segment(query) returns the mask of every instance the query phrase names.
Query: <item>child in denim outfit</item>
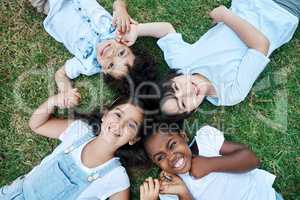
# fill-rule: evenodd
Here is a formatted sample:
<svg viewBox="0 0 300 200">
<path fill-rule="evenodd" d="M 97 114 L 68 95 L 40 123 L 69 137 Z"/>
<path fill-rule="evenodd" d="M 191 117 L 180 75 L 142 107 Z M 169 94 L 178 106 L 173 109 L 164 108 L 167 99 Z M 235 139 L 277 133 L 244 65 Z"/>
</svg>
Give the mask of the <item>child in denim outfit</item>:
<svg viewBox="0 0 300 200">
<path fill-rule="evenodd" d="M 3 186 L 0 190 L 0 200 L 75 200 L 98 199 L 104 200 L 108 198 L 112 200 L 129 200 L 129 178 L 124 167 L 119 160 L 118 155 L 124 150 L 127 145 L 132 147 L 140 138 L 140 132 L 144 117 L 143 110 L 138 106 L 130 102 L 117 102 L 106 111 L 97 113 L 97 117 L 89 118 L 89 123 L 79 120 L 74 120 L 51 118 L 50 116 L 56 106 L 63 108 L 70 107 L 77 104 L 80 97 L 79 93 L 75 89 L 68 92 L 68 96 L 60 94 L 50 97 L 35 111 L 31 117 L 29 125 L 35 133 L 51 138 L 56 138 L 61 140 L 61 144 L 37 166 L 26 175 L 15 180 L 11 185 Z M 128 164 L 134 159 L 134 155 L 130 155 L 130 159 L 124 160 L 126 157 L 119 157 Z M 91 125 L 97 128 L 93 130 Z"/>
</svg>

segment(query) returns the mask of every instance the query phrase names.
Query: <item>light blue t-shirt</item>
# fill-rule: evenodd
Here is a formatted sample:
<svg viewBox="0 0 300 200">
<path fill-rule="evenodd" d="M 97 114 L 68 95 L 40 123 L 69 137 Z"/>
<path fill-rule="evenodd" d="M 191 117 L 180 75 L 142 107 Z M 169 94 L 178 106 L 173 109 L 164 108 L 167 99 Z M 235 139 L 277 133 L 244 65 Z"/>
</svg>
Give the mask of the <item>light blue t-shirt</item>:
<svg viewBox="0 0 300 200">
<path fill-rule="evenodd" d="M 251 89 L 253 84 L 268 63 L 270 59 L 257 50 L 248 48 L 230 28 L 223 23 L 219 23 L 205 34 L 194 44 L 190 44 L 184 41 L 180 33 L 171 33 L 157 41 L 164 54 L 165 59 L 170 68 L 177 69 L 184 74 L 192 74 L 197 73 L 202 75 L 208 79 L 214 86 L 218 97 L 207 97 L 208 101 L 215 105 L 231 106 L 243 101 Z M 277 48 L 286 43 L 291 39 L 298 25 L 298 18 L 279 6 L 271 0 L 233 0 L 231 8 L 233 12 L 253 25 L 265 35 L 270 40 L 270 47 L 268 56 Z"/>
<path fill-rule="evenodd" d="M 115 36 L 115 29 L 112 25 L 112 16 L 102 7 L 98 4 L 96 0 L 49 0 L 50 10 L 48 15 L 44 21 L 44 29 L 56 40 L 64 44 L 64 45 L 74 57 L 65 63 L 65 70 L 67 75 L 71 80 L 77 77 L 81 74 L 88 75 L 92 75 L 101 71 L 101 67 L 96 58 L 96 44 L 104 40 L 113 39 Z"/>
</svg>

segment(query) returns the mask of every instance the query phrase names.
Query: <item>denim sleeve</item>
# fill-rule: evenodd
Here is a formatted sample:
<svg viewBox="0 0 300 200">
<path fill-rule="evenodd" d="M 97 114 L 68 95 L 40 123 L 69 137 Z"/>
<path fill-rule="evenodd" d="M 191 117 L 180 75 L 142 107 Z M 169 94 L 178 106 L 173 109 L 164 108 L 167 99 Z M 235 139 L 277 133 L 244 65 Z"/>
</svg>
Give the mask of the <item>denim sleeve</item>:
<svg viewBox="0 0 300 200">
<path fill-rule="evenodd" d="M 65 71 L 67 75 L 70 79 L 74 79 L 78 77 L 79 75 L 83 73 L 84 67 L 82 62 L 81 64 L 81 61 L 75 57 L 72 58 L 66 61 L 64 68 L 65 68 Z"/>
</svg>

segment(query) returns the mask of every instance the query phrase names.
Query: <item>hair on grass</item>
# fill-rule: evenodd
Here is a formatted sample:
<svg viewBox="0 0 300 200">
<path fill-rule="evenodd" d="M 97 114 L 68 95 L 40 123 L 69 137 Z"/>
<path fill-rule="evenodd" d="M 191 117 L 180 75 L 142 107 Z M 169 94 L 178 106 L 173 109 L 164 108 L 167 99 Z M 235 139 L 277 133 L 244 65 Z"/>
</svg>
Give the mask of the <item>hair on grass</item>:
<svg viewBox="0 0 300 200">
<path fill-rule="evenodd" d="M 142 124 L 137 135 L 137 136 L 142 138 L 141 139 L 141 140 L 137 142 L 133 145 L 126 144 L 121 147 L 116 151 L 115 156 L 120 157 L 120 159 L 123 165 L 127 167 L 142 166 L 146 166 L 150 165 L 143 147 L 142 141 L 144 134 L 142 133 L 144 129 Z M 92 129 L 95 136 L 99 135 L 101 131 L 101 125 L 102 121 L 101 120 L 105 113 L 106 113 L 114 108 L 119 105 L 125 104 L 126 103 L 130 103 L 137 106 L 141 107 L 138 102 L 137 100 L 129 100 L 125 97 L 121 97 L 116 100 L 113 104 L 108 106 L 104 106 L 101 108 L 97 108 L 92 111 L 93 112 L 87 113 L 79 113 L 75 112 L 73 118 L 81 120 L 89 125 Z"/>
<path fill-rule="evenodd" d="M 147 81 L 154 81 L 156 77 L 155 71 L 155 65 L 156 65 L 154 57 L 151 56 L 148 52 L 144 50 L 140 50 L 139 48 L 132 48 L 132 50 L 135 56 L 133 66 L 128 68 L 129 72 L 128 75 L 120 79 L 116 79 L 112 76 L 108 74 L 103 74 L 104 82 L 110 86 L 110 87 L 115 88 L 123 95 L 130 95 L 131 90 L 133 89 L 135 90 L 142 82 Z"/>
</svg>

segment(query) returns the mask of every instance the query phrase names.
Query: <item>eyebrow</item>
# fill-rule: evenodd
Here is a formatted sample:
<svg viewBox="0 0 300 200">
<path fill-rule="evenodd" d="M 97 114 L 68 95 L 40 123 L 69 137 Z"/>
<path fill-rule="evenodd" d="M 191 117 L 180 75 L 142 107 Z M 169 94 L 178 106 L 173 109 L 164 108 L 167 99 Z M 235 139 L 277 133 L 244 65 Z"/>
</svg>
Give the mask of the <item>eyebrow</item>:
<svg viewBox="0 0 300 200">
<path fill-rule="evenodd" d="M 119 108 L 117 108 L 115 109 L 119 111 L 123 114 L 125 114 L 125 112 Z M 132 121 L 136 124 L 134 125 L 139 126 L 139 123 L 132 119 Z"/>
<path fill-rule="evenodd" d="M 116 110 L 120 111 L 123 115 L 124 113 L 124 111 L 117 107 Z"/>
</svg>

